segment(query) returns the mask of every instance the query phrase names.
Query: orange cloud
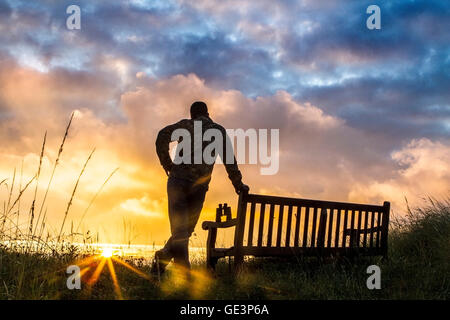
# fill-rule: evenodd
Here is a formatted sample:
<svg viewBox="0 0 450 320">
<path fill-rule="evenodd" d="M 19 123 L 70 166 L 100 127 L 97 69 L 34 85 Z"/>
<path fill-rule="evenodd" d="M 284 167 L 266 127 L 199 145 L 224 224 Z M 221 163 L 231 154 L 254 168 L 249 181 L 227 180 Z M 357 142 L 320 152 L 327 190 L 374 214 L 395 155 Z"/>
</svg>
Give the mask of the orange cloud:
<svg viewBox="0 0 450 320">
<path fill-rule="evenodd" d="M 249 184 L 252 192 L 311 198 L 379 203 L 389 199 L 396 210 L 403 210 L 403 196 L 420 196 L 424 194 L 446 194 L 450 185 L 448 161 L 450 153 L 449 144 L 422 139 L 414 141 L 387 157 L 379 151 L 384 142 L 375 141 L 345 123 L 342 119 L 327 114 L 317 106 L 298 101 L 286 92 L 280 91 L 271 96 L 248 98 L 237 90 L 222 90 L 211 87 L 194 74 L 174 76 L 160 81 L 141 74 L 130 89 L 118 93 L 108 87 L 108 79 L 81 73 L 41 73 L 13 66 L 0 72 L 2 88 L 0 127 L 1 150 L 0 155 L 0 178 L 12 178 L 13 169 L 20 171 L 22 158 L 24 162 L 23 182 L 32 177 L 37 169 L 43 134 L 48 129 L 48 139 L 38 191 L 38 202 L 42 199 L 69 115 L 75 111 L 72 127 L 55 177 L 47 206 L 49 231 L 58 229 L 77 177 L 90 151 L 95 147 L 96 151 L 81 180 L 68 219 L 77 226 L 86 208 L 109 174 L 118 166 L 119 170 L 110 180 L 91 208 L 81 226 L 83 232 L 99 233 L 102 241 L 124 242 L 132 239 L 134 243 L 162 243 L 169 236 L 169 226 L 167 217 L 166 178 L 157 158 L 154 145 L 158 129 L 189 115 L 188 108 L 194 100 L 204 100 L 209 105 L 212 118 L 227 128 L 280 128 L 280 172 L 273 176 L 260 176 L 258 165 L 241 165 L 245 183 Z M 201 219 L 213 219 L 217 202 L 229 202 L 234 209 L 237 198 L 222 166 L 217 164 Z M 26 209 L 31 200 L 31 194 L 27 194 L 21 206 Z M 203 241 L 204 232 L 198 230 L 200 245 Z M 23 223 L 26 224 L 27 210 L 23 209 Z M 113 95 L 117 95 L 116 103 L 110 103 Z M 112 67 L 121 69 L 119 64 L 112 63 Z"/>
</svg>

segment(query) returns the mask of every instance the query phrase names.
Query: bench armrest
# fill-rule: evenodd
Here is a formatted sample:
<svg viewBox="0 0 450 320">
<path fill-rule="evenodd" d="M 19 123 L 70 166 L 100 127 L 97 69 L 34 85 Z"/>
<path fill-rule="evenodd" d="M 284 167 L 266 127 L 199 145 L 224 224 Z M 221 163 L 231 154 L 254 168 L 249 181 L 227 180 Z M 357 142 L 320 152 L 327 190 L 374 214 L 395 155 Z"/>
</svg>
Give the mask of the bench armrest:
<svg viewBox="0 0 450 320">
<path fill-rule="evenodd" d="M 226 228 L 236 226 L 237 222 L 237 220 L 236 218 L 224 222 L 206 221 L 205 220 L 202 224 L 202 229 L 206 230 L 213 229 L 222 228 Z"/>
</svg>

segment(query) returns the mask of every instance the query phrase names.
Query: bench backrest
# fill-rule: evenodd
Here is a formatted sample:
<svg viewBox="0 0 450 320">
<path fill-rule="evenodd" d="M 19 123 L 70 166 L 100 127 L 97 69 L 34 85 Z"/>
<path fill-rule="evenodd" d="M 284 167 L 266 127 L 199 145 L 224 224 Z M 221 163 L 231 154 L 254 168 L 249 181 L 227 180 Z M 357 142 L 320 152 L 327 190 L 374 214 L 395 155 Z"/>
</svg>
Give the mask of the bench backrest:
<svg viewBox="0 0 450 320">
<path fill-rule="evenodd" d="M 243 193 L 239 196 L 235 240 L 235 247 L 247 252 L 263 253 L 270 251 L 276 254 L 279 247 L 281 253 L 303 248 L 302 253 L 316 253 L 321 249 L 332 253 L 336 251 L 360 251 L 369 254 L 375 254 L 386 255 L 390 206 L 389 202 L 385 202 L 383 206 L 291 198 Z"/>
</svg>

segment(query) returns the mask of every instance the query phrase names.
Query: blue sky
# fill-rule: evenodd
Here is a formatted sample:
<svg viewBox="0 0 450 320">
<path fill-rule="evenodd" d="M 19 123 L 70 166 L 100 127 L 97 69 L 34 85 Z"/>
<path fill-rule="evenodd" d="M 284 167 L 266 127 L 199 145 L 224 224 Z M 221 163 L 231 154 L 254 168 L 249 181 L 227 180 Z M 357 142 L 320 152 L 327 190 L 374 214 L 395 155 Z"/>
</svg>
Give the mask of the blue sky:
<svg viewBox="0 0 450 320">
<path fill-rule="evenodd" d="M 319 106 L 325 111 L 343 118 L 351 125 L 370 131 L 382 131 L 396 136 L 399 140 L 424 136 L 435 138 L 449 136 L 450 39 L 449 4 L 444 1 L 428 1 L 321 1 L 319 5 L 312 1 L 192 1 L 37 1 L 2 1 L 2 25 L 15 27 L 3 29 L 0 49 L 3 56 L 10 56 L 19 63 L 45 72 L 59 68 L 72 72 L 99 73 L 95 66 L 99 56 L 106 53 L 117 58 L 123 58 L 131 63 L 130 74 L 142 71 L 157 78 L 165 78 L 173 75 L 194 73 L 215 88 L 239 90 L 248 97 L 271 95 L 278 90 L 285 90 L 299 100 L 308 100 Z M 63 30 L 66 18 L 65 9 L 70 4 L 78 4 L 82 10 L 82 29 L 78 31 Z M 379 4 L 382 15 L 382 30 L 368 30 L 364 24 L 368 16 L 364 11 L 369 4 Z"/>
</svg>

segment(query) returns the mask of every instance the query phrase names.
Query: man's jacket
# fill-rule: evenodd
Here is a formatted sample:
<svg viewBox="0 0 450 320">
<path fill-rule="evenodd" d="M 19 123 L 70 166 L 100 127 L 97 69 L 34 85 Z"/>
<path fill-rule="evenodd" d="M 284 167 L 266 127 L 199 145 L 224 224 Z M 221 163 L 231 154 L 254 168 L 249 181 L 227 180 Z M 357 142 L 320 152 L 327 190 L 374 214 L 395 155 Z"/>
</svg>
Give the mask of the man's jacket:
<svg viewBox="0 0 450 320">
<path fill-rule="evenodd" d="M 216 129 L 221 132 L 223 151 L 218 154 L 222 159 L 229 177 L 229 178 L 237 191 L 242 185 L 242 175 L 238 168 L 235 156 L 227 155 L 227 151 L 232 152 L 231 142 L 224 128 L 218 124 L 213 122 L 208 116 L 201 116 L 194 119 L 184 119 L 176 123 L 163 128 L 158 134 L 156 142 L 156 148 L 159 159 L 164 169 L 169 172 L 169 176 L 188 180 L 196 184 L 208 185 L 210 181 L 214 163 L 210 164 L 206 163 L 201 156 L 201 163 L 195 164 L 194 157 L 195 152 L 203 154 L 205 148 L 212 141 L 202 141 L 201 146 L 195 145 L 194 128 L 194 121 L 201 121 L 201 127 L 203 135 L 207 129 Z M 190 158 L 189 163 L 179 163 L 180 161 L 173 163 L 169 154 L 169 145 L 172 141 L 172 133 L 178 129 L 184 129 L 189 132 L 191 139 Z M 181 146 L 182 138 L 178 139 L 178 146 Z M 177 148 L 177 157 L 182 155 Z"/>
</svg>

